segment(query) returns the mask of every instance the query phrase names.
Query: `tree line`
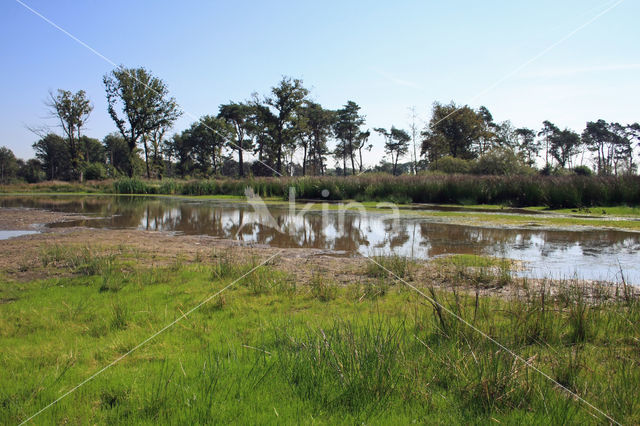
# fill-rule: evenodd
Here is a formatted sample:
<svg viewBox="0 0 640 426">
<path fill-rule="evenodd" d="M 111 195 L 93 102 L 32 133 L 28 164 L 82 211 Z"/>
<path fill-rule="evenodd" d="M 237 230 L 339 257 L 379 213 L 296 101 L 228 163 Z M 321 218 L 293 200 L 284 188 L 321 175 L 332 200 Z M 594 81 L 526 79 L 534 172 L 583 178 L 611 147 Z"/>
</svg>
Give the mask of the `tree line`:
<svg viewBox="0 0 640 426">
<path fill-rule="evenodd" d="M 216 176 L 234 176 L 352 175 L 372 171 L 400 174 L 416 174 L 426 170 L 457 173 L 502 174 L 534 173 L 540 158 L 544 164 L 539 173 L 556 173 L 569 169 L 582 173 L 591 173 L 585 162 L 592 164 L 595 172 L 602 175 L 634 174 L 638 170 L 634 158 L 634 148 L 640 140 L 640 124 L 611 123 L 601 120 L 588 122 L 582 134 L 544 120 L 540 130 L 514 127 L 510 121 L 495 122 L 486 106 L 474 109 L 466 105 L 434 103 L 430 120 L 420 132 L 414 118 L 409 132 L 395 126 L 372 129 L 383 138 L 386 158 L 369 170 L 365 166 L 366 157 L 373 147 L 369 141 L 372 134 L 358 104 L 350 100 L 337 110 L 327 109 L 311 99 L 301 79 L 285 77 L 264 96 L 253 94 L 248 101 L 223 103 L 215 114 L 205 115 L 181 132 L 168 135 L 182 112 L 163 81 L 144 68 L 119 67 L 103 77 L 109 114 L 118 130 L 99 140 L 82 134 L 94 107 L 85 92 L 61 90 L 50 94 L 46 106 L 59 123 L 60 133 L 46 132 L 32 145 L 37 157 L 25 162 L 17 159 L 8 148 L 0 148 L 0 180 L 6 182 L 18 178 L 28 181 L 101 179 L 122 176 L 205 178 Z M 246 154 L 251 154 L 253 161 L 247 161 Z M 404 160 L 410 152 L 410 161 Z"/>
</svg>

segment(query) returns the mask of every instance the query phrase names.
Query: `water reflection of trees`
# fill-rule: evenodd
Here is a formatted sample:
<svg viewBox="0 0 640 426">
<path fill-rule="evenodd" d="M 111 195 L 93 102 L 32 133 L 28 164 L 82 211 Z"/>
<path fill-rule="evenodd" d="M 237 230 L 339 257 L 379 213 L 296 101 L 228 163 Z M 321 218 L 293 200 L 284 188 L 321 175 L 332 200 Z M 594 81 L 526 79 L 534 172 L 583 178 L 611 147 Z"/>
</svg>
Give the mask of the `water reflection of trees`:
<svg viewBox="0 0 640 426">
<path fill-rule="evenodd" d="M 608 230 L 598 231 L 547 231 L 475 227 L 452 225 L 445 225 L 437 223 L 420 223 L 420 245 L 425 248 L 429 257 L 452 253 L 486 254 L 507 253 L 517 250 L 522 251 L 536 249 L 542 257 L 557 256 L 560 252 L 568 250 L 578 246 L 584 255 L 593 256 L 603 254 L 614 254 L 622 249 L 631 252 L 640 248 L 640 237 L 624 232 Z"/>
<path fill-rule="evenodd" d="M 490 254 L 535 250 L 542 257 L 555 256 L 578 247 L 584 256 L 613 255 L 620 252 L 633 253 L 640 248 L 640 236 L 626 232 L 610 230 L 586 231 L 547 231 L 473 227 L 430 222 L 414 218 L 402 218 L 396 222 L 386 219 L 381 215 L 362 215 L 355 212 L 330 212 L 324 216 L 318 212 L 308 212 L 303 215 L 293 214 L 287 209 L 273 207 L 269 210 L 284 233 L 271 226 L 269 221 L 247 205 L 236 203 L 193 202 L 176 199 L 124 196 L 58 196 L 54 197 L 9 196 L 0 198 L 0 206 L 38 208 L 68 213 L 79 213 L 103 218 L 98 220 L 80 221 L 57 226 L 78 225 L 115 228 L 134 228 L 159 231 L 172 231 L 188 234 L 202 234 L 225 238 L 232 238 L 283 247 L 307 247 L 338 250 L 350 252 L 365 251 L 370 247 L 412 254 L 430 257 L 453 253 Z"/>
</svg>

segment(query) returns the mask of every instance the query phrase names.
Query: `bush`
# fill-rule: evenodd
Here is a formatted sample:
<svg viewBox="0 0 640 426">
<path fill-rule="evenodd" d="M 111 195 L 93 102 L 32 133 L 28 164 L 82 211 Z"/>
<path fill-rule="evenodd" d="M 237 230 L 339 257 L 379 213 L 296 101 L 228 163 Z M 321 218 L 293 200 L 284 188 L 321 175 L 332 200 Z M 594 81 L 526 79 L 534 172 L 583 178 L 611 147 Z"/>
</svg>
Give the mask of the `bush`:
<svg viewBox="0 0 640 426">
<path fill-rule="evenodd" d="M 576 175 L 585 176 L 592 176 L 593 172 L 588 166 L 582 165 L 583 166 L 578 166 L 572 169 L 572 170 Z"/>
<path fill-rule="evenodd" d="M 102 180 L 106 179 L 107 175 L 107 171 L 104 165 L 99 163 L 90 163 L 85 167 L 84 172 L 86 180 Z"/>
<path fill-rule="evenodd" d="M 513 150 L 508 148 L 496 148 L 491 150 L 483 156 L 479 158 L 476 164 L 475 171 L 477 174 L 492 175 L 510 175 L 523 174 L 528 168 L 524 163 L 524 162 Z"/>
<path fill-rule="evenodd" d="M 467 174 L 472 172 L 475 165 L 473 160 L 466 160 L 449 156 L 447 156 L 433 162 L 429 165 L 429 170 L 443 172 L 448 174 L 452 174 L 456 173 L 461 174 Z"/>
</svg>

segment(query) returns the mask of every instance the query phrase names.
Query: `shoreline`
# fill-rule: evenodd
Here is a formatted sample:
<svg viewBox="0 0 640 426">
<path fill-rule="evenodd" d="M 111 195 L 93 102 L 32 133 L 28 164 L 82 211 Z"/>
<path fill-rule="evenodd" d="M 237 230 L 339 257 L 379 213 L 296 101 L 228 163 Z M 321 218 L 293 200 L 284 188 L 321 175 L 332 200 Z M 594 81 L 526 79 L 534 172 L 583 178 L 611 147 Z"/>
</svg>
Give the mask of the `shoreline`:
<svg viewBox="0 0 640 426">
<path fill-rule="evenodd" d="M 98 256 L 108 253 L 134 253 L 128 258 L 138 267 L 158 268 L 177 263 L 197 263 L 203 259 L 229 255 L 239 261 L 249 262 L 279 254 L 273 265 L 292 275 L 298 283 L 306 286 L 316 275 L 329 276 L 339 285 L 344 286 L 357 282 L 374 282 L 376 277 L 368 276 L 366 272 L 371 265 L 366 255 L 350 255 L 325 249 L 307 248 L 281 248 L 255 243 L 250 243 L 204 235 L 188 235 L 165 231 L 76 227 L 46 227 L 45 223 L 58 223 L 86 218 L 79 215 L 35 209 L 0 208 L 0 230 L 36 230 L 40 232 L 5 239 L 0 249 L 0 273 L 10 280 L 21 282 L 73 275 L 73 271 L 62 268 L 42 267 L 41 260 L 45 252 L 52 247 L 69 248 L 73 250 L 87 250 Z M 591 294 L 600 292 L 618 294 L 622 283 L 609 282 L 521 277 L 516 273 L 521 266 L 507 259 L 509 279 L 507 284 L 495 284 L 501 272 L 498 266 L 456 265 L 458 254 L 421 260 L 412 260 L 409 282 L 422 286 L 433 286 L 439 289 L 459 290 L 464 292 L 503 298 L 513 297 L 526 287 L 534 288 L 551 284 L 559 291 L 566 287 L 581 287 Z M 479 275 L 489 275 L 489 282 L 479 285 L 474 283 Z M 485 261 L 480 255 L 475 258 Z M 639 287 L 630 284 L 634 289 Z"/>
<path fill-rule="evenodd" d="M 527 208 L 531 213 L 507 213 L 500 211 L 511 209 L 487 204 L 483 211 L 479 211 L 479 206 L 464 206 L 412 204 L 408 205 L 398 204 L 398 212 L 405 217 L 428 218 L 458 225 L 486 228 L 501 228 L 529 230 L 533 228 L 546 231 L 587 231 L 598 230 L 640 233 L 640 217 L 636 216 L 613 215 L 587 216 L 583 214 L 570 214 L 564 210 L 556 211 L 545 211 L 538 207 Z M 0 193 L 0 198 L 6 197 L 139 197 L 189 201 L 243 203 L 247 202 L 245 197 L 227 196 L 200 196 L 141 194 L 73 193 Z M 323 204 L 312 200 L 296 200 L 296 209 L 316 212 L 324 210 Z M 388 214 L 391 209 L 375 206 L 380 203 L 364 202 L 359 204 L 369 213 L 378 214 Z M 273 197 L 264 199 L 266 205 L 275 207 L 288 205 L 288 201 L 280 200 Z M 354 201 L 326 202 L 328 210 L 335 211 Z M 599 207 L 593 210 L 603 209 Z"/>
</svg>

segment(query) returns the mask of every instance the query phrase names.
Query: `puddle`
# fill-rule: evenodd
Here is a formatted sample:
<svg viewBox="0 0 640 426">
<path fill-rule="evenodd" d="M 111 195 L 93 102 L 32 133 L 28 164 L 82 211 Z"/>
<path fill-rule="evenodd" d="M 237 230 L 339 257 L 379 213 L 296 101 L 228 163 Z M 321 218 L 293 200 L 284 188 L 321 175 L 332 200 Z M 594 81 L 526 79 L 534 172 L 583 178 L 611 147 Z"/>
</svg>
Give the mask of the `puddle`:
<svg viewBox="0 0 640 426">
<path fill-rule="evenodd" d="M 11 238 L 37 233 L 37 231 L 17 230 L 0 230 L 0 240 L 5 240 Z"/>
</svg>

